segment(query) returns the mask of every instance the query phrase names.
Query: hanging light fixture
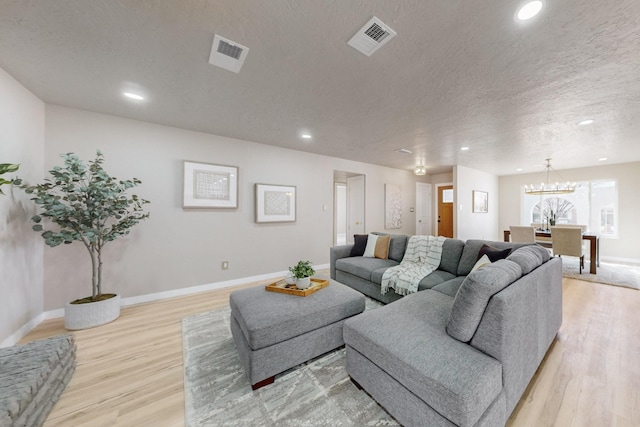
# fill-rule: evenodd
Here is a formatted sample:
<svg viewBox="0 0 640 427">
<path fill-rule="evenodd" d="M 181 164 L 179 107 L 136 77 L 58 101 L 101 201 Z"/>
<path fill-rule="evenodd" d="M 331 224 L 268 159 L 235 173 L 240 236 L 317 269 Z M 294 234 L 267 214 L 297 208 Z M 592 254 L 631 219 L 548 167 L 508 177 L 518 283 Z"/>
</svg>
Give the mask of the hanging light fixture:
<svg viewBox="0 0 640 427">
<path fill-rule="evenodd" d="M 576 183 L 571 184 L 570 182 L 562 183 L 558 181 L 554 183 L 550 183 L 550 172 L 552 171 L 552 167 L 550 163 L 550 158 L 545 159 L 547 163 L 545 167 L 546 171 L 546 184 L 542 183 L 538 186 L 530 185 L 532 186 L 525 185 L 525 194 L 534 195 L 568 194 L 575 192 Z M 554 173 L 559 176 L 559 175 L 554 169 Z"/>
<path fill-rule="evenodd" d="M 419 176 L 426 175 L 426 167 L 423 165 L 420 165 L 416 166 L 414 171 L 415 175 Z"/>
</svg>

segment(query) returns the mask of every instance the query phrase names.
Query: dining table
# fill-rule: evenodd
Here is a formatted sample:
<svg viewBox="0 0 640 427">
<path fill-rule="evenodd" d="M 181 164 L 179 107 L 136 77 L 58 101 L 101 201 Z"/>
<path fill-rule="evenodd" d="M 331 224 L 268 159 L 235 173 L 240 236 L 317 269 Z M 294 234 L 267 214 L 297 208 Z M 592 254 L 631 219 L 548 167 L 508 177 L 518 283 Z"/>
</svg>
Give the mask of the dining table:
<svg viewBox="0 0 640 427">
<path fill-rule="evenodd" d="M 597 267 L 599 267 L 599 255 L 600 251 L 599 246 L 599 235 L 592 233 L 583 233 L 582 236 L 583 240 L 589 241 L 590 253 L 590 274 L 596 274 L 597 270 Z M 536 229 L 535 232 L 536 237 L 543 237 L 550 238 L 552 233 L 548 230 L 544 230 Z M 509 243 L 510 239 L 510 230 L 504 230 L 504 241 Z M 550 243 L 549 241 L 544 243 Z"/>
</svg>

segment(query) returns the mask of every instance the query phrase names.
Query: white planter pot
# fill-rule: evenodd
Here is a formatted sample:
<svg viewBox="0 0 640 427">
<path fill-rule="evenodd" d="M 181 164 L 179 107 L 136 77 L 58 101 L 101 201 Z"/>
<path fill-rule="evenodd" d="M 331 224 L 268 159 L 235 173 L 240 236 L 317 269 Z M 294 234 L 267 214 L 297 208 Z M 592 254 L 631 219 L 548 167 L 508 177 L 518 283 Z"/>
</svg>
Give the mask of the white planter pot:
<svg viewBox="0 0 640 427">
<path fill-rule="evenodd" d="M 310 286 L 311 278 L 309 277 L 304 277 L 306 278 L 296 279 L 296 287 L 303 290 L 308 288 Z"/>
<path fill-rule="evenodd" d="M 75 304 L 67 303 L 65 307 L 65 328 L 71 330 L 77 330 L 90 328 L 102 325 L 110 322 L 118 318 L 120 314 L 120 296 L 116 295 L 115 297 L 101 301 L 82 304 Z"/>
<path fill-rule="evenodd" d="M 290 285 L 296 284 L 296 279 L 291 272 L 290 272 L 286 274 L 284 278 L 285 282 Z"/>
</svg>

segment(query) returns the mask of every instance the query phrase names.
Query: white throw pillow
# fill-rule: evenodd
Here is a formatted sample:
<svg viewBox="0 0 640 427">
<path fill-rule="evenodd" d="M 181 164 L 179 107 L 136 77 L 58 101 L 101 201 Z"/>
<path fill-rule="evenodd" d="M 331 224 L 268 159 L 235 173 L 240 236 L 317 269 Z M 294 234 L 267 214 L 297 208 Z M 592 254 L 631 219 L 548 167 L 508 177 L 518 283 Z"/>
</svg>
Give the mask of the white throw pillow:
<svg viewBox="0 0 640 427">
<path fill-rule="evenodd" d="M 489 258 L 485 253 L 475 264 L 471 271 L 472 272 L 481 268 L 487 265 L 491 264 L 491 262 Z"/>
<path fill-rule="evenodd" d="M 369 234 L 367 240 L 367 244 L 364 252 L 363 257 L 371 257 L 371 258 L 375 257 L 375 252 L 376 244 L 378 236 L 373 234 Z"/>
</svg>

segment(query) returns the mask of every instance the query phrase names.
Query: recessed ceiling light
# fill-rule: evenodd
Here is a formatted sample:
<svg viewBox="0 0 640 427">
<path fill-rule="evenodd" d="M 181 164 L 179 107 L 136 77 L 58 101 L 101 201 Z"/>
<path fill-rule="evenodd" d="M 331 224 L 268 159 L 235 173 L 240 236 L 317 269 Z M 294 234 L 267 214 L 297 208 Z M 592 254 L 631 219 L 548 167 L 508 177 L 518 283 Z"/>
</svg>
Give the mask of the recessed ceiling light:
<svg viewBox="0 0 640 427">
<path fill-rule="evenodd" d="M 307 140 L 312 138 L 312 135 L 308 133 L 303 133 L 302 135 L 301 133 L 301 138 L 306 139 L 307 139 Z"/>
<path fill-rule="evenodd" d="M 516 171 L 518 172 L 523 171 L 523 168 L 517 168 Z"/>
<path fill-rule="evenodd" d="M 605 161 L 609 159 L 605 157 L 604 157 L 602 157 L 597 160 L 599 161 Z"/>
<path fill-rule="evenodd" d="M 464 146 L 466 147 L 461 147 L 461 151 L 465 151 L 469 150 L 469 147 Z"/>
<path fill-rule="evenodd" d="M 586 119 L 579 122 L 578 125 L 582 126 L 587 125 L 594 123 L 594 120 L 592 119 Z"/>
<path fill-rule="evenodd" d="M 543 6 L 543 2 L 540 0 L 535 0 L 527 3 L 521 7 L 518 11 L 516 15 L 517 19 L 521 21 L 525 21 L 530 19 L 534 17 L 542 10 Z"/>
<path fill-rule="evenodd" d="M 395 152 L 405 154 L 412 154 L 412 151 L 411 151 L 407 149 L 401 148 L 403 149 L 398 149 L 394 150 Z"/>
<path fill-rule="evenodd" d="M 123 95 L 126 97 L 130 99 L 139 101 L 144 100 L 144 97 L 138 94 L 130 92 L 123 92 Z"/>
</svg>

